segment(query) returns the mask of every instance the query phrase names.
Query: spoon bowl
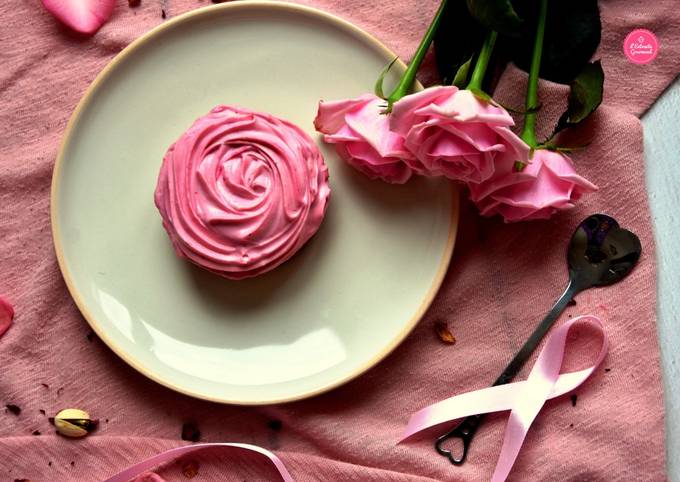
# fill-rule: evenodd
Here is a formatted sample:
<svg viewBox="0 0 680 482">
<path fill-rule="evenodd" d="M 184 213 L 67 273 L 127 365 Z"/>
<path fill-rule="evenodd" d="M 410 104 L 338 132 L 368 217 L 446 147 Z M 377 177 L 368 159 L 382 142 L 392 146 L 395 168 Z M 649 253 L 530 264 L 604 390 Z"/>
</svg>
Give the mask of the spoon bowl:
<svg viewBox="0 0 680 482">
<path fill-rule="evenodd" d="M 596 214 L 590 216 L 581 223 L 572 236 L 568 250 L 568 261 L 570 278 L 579 287 L 578 291 L 594 286 L 604 286 L 612 284 L 627 276 L 637 263 L 640 257 L 642 248 L 638 237 L 631 232 L 620 227 L 616 220 L 604 214 Z"/>
</svg>

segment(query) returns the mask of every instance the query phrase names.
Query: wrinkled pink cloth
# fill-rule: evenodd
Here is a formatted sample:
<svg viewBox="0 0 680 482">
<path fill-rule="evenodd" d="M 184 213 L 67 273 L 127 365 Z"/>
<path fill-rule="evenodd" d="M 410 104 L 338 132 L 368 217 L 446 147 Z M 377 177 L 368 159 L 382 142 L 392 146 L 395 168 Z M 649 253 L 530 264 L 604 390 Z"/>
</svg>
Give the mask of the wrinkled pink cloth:
<svg viewBox="0 0 680 482">
<path fill-rule="evenodd" d="M 638 118 L 680 71 L 680 14 L 675 0 L 644 2 L 630 0 L 602 1 L 603 39 L 598 55 L 607 75 L 604 104 L 579 131 L 578 140 L 594 139 L 587 150 L 572 155 L 579 172 L 600 187 L 571 210 L 546 221 L 504 225 L 500 219 L 482 219 L 468 202 L 464 202 L 455 254 L 444 284 L 430 310 L 407 340 L 388 358 L 360 378 L 329 393 L 305 401 L 262 408 L 230 407 L 194 400 L 151 382 L 128 366 L 97 339 L 88 342 L 89 328 L 67 293 L 53 253 L 49 222 L 49 185 L 54 160 L 67 120 L 85 89 L 102 67 L 123 47 L 162 20 L 158 1 L 146 0 L 136 10 L 119 0 L 112 19 L 90 40 L 74 36 L 44 12 L 39 0 L 0 3 L 0 122 L 0 290 L 16 308 L 15 324 L 0 341 L 0 406 L 11 402 L 23 408 L 19 415 L 0 409 L 0 480 L 97 482 L 144 458 L 180 444 L 181 423 L 195 419 L 205 441 L 251 443 L 276 451 L 297 481 L 380 481 L 489 480 L 501 446 L 505 417 L 488 417 L 476 437 L 467 464 L 457 469 L 433 452 L 431 436 L 394 446 L 412 412 L 457 393 L 488 386 L 561 291 L 566 281 L 564 247 L 575 225 L 589 213 L 605 211 L 641 236 L 644 252 L 639 266 L 622 284 L 582 293 L 563 317 L 589 312 L 602 317 L 612 346 L 603 366 L 579 391 L 575 407 L 568 398 L 549 401 L 533 425 L 509 480 L 574 481 L 665 480 L 663 407 L 655 319 L 655 275 L 654 246 L 645 190 L 641 127 Z M 380 38 L 400 55 L 410 57 L 438 2 L 397 1 L 377 3 L 358 0 L 304 0 L 309 4 L 345 17 Z M 208 454 L 200 457 L 199 481 L 276 480 L 261 463 Z M 85 440 L 73 441 L 56 436 L 46 417 L 69 406 L 84 408 L 102 420 L 99 430 Z M 656 32 L 662 51 L 650 65 L 633 65 L 622 53 L 624 35 L 639 26 Z M 509 67 L 495 96 L 503 104 L 519 106 L 526 75 Z M 541 119 L 556 118 L 567 93 L 563 87 L 543 82 Z M 433 333 L 436 320 L 447 320 L 458 341 L 454 346 L 443 344 Z M 211 3 L 206 0 L 168 0 L 169 16 Z M 171 464 L 159 472 L 168 481 L 186 480 L 179 464 Z M 568 359 L 564 369 L 581 368 L 590 359 L 585 348 L 583 357 Z M 267 425 L 271 419 L 283 421 L 279 431 Z M 237 475 L 218 475 L 222 469 Z"/>
</svg>

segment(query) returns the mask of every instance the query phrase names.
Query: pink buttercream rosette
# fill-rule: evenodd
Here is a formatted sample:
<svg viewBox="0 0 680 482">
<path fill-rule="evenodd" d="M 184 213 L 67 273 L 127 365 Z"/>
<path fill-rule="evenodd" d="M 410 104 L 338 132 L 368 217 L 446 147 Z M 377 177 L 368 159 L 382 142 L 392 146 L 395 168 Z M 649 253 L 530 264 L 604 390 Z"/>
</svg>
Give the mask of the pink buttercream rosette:
<svg viewBox="0 0 680 482">
<path fill-rule="evenodd" d="M 196 121 L 168 150 L 163 161 L 155 194 L 155 201 L 163 220 L 163 224 L 179 256 L 226 278 L 239 279 L 255 276 L 271 270 L 291 257 L 316 233 L 323 219 L 329 196 L 328 171 L 320 152 L 309 136 L 292 123 L 267 114 L 236 107 L 218 106 Z"/>
</svg>

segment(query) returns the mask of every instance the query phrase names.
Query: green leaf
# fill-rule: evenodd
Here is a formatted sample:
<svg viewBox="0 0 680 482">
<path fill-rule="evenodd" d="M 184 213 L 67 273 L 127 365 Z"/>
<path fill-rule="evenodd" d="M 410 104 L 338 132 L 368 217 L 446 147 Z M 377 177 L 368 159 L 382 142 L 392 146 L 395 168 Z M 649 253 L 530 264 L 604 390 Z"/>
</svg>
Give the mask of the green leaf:
<svg viewBox="0 0 680 482">
<path fill-rule="evenodd" d="M 466 0 L 468 9 L 472 16 L 487 28 L 509 36 L 519 36 L 523 21 L 516 13 L 510 0 Z"/>
<path fill-rule="evenodd" d="M 508 112 L 519 115 L 525 115 L 531 113 L 539 112 L 542 107 L 542 103 L 533 108 L 525 109 L 516 109 L 507 105 L 497 102 L 495 103 L 504 108 Z"/>
<path fill-rule="evenodd" d="M 470 59 L 459 67 L 454 77 L 452 84 L 453 85 L 462 89 L 467 85 L 470 72 L 470 68 L 473 57 L 470 57 Z"/>
<path fill-rule="evenodd" d="M 601 40 L 601 23 L 597 0 L 549 0 L 540 77 L 545 79 L 568 85 L 591 59 Z M 448 3 L 434 41 L 437 66 L 444 83 L 450 84 L 457 70 L 473 55 L 479 51 L 487 31 L 486 27 L 471 15 L 464 0 L 452 0 Z M 514 0 L 514 10 L 523 20 L 519 37 L 499 36 L 489 66 L 488 82 L 484 87 L 487 92 L 493 92 L 494 77 L 501 73 L 506 63 L 511 61 L 520 68 L 528 72 L 533 51 L 539 0 Z"/>
<path fill-rule="evenodd" d="M 386 76 L 393 66 L 398 59 L 398 57 L 395 57 L 383 70 L 380 74 L 378 78 L 374 87 L 374 91 L 377 96 L 383 99 L 386 99 L 383 89 L 384 80 Z"/>
<path fill-rule="evenodd" d="M 595 111 L 601 103 L 603 95 L 604 73 L 599 60 L 588 64 L 570 84 L 570 92 L 568 100 L 568 108 L 561 116 L 555 129 L 554 134 L 566 128 L 572 127 L 583 121 Z"/>
<path fill-rule="evenodd" d="M 557 152 L 571 153 L 585 149 L 592 143 L 588 142 L 588 143 L 570 146 L 560 146 L 552 144 L 545 145 L 545 149 Z"/>
<path fill-rule="evenodd" d="M 544 44 L 540 73 L 541 78 L 568 85 L 592 58 L 600 42 L 601 36 L 601 23 L 597 0 L 550 0 L 548 6 Z M 511 38 L 499 39 L 497 43 L 515 65 L 528 72 L 531 62 L 540 0 L 515 0 L 516 12 L 524 19 L 521 35 L 518 39 Z"/>
</svg>

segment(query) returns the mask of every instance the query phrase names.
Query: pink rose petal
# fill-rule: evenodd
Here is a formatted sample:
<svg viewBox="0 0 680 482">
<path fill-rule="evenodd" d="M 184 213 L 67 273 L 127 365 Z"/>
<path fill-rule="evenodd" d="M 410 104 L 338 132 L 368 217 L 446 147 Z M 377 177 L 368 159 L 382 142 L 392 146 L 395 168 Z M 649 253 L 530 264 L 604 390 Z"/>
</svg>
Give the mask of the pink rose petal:
<svg viewBox="0 0 680 482">
<path fill-rule="evenodd" d="M 443 96 L 447 97 L 454 94 L 458 91 L 457 87 L 452 86 L 443 91 L 438 87 L 432 87 L 406 96 L 401 99 L 394 105 L 392 113 L 392 119 L 397 118 L 400 120 L 391 123 L 391 129 L 403 136 L 406 136 L 413 125 L 421 121 L 417 112 L 421 108 L 436 102 Z"/>
<path fill-rule="evenodd" d="M 60 21 L 70 28 L 78 32 L 86 34 L 93 34 L 109 19 L 115 6 L 115 0 L 42 0 L 44 7 Z"/>
<path fill-rule="evenodd" d="M 14 309 L 10 303 L 0 296 L 0 337 L 10 328 L 14 315 Z"/>
<path fill-rule="evenodd" d="M 365 105 L 373 101 L 374 97 L 370 94 L 366 94 L 353 99 L 347 99 L 331 101 L 320 101 L 319 103 L 317 116 L 314 121 L 315 128 L 320 132 L 326 134 L 330 134 L 335 132 L 342 128 L 345 124 L 345 116 L 351 112 L 360 109 Z"/>
<path fill-rule="evenodd" d="M 458 90 L 453 86 L 435 87 L 440 91 L 439 98 L 436 103 L 430 103 L 419 109 L 415 113 L 419 115 L 429 116 L 433 116 L 465 123 L 472 122 L 487 123 L 506 127 L 514 125 L 514 121 L 507 111 L 501 107 L 479 99 L 471 92 L 467 90 Z"/>
</svg>

